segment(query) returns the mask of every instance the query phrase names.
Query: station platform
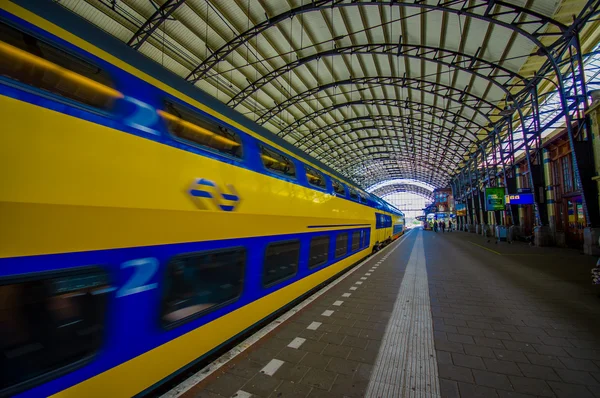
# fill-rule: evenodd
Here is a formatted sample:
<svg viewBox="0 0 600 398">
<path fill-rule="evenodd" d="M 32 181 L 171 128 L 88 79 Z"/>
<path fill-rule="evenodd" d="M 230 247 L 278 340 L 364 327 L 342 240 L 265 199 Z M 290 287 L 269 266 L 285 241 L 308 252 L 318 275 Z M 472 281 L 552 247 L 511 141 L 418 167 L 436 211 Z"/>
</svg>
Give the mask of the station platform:
<svg viewBox="0 0 600 398">
<path fill-rule="evenodd" d="M 172 397 L 383 397 L 600 397 L 600 300 L 598 287 L 591 285 L 590 271 L 597 259 L 569 249 L 531 247 L 525 244 L 490 243 L 483 237 L 464 232 L 438 233 L 416 229 L 354 268 L 311 298 L 309 303 L 251 345 L 242 346 L 217 369 L 208 367 L 196 381 L 192 378 L 165 395 Z"/>
</svg>

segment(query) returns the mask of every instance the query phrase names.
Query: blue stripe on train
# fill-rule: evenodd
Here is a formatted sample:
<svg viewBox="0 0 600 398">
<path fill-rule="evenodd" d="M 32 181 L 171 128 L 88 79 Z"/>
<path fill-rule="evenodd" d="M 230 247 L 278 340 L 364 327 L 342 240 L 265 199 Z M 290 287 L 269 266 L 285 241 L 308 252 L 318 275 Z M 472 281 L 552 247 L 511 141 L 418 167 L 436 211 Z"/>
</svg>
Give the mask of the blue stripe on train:
<svg viewBox="0 0 600 398">
<path fill-rule="evenodd" d="M 368 228 L 354 228 L 341 231 L 315 232 L 200 242 L 185 243 L 68 253 L 9 258 L 0 259 L 0 281 L 26 274 L 46 273 L 50 276 L 53 271 L 75 269 L 84 266 L 98 266 L 106 271 L 112 284 L 117 289 L 110 299 L 107 311 L 106 338 L 103 348 L 89 365 L 19 395 L 24 397 L 45 396 L 55 393 L 92 377 L 184 334 L 341 260 L 366 248 L 350 252 L 351 242 L 349 238 L 347 253 L 341 258 L 333 259 L 336 234 L 363 230 L 368 232 Z M 160 320 L 161 298 L 168 260 L 179 254 L 236 247 L 244 246 L 247 250 L 244 289 L 240 300 L 172 329 L 163 329 Z M 262 288 L 262 269 L 265 250 L 269 243 L 299 238 L 301 245 L 300 261 L 297 274 L 293 277 L 269 288 Z M 156 258 L 160 265 L 155 275 L 145 283 L 157 284 L 158 288 L 120 297 L 118 288 L 125 285 L 136 270 L 120 266 L 125 262 L 146 258 Z M 315 236 L 330 235 L 329 255 L 327 264 L 309 270 L 307 265 L 310 239 Z"/>
</svg>

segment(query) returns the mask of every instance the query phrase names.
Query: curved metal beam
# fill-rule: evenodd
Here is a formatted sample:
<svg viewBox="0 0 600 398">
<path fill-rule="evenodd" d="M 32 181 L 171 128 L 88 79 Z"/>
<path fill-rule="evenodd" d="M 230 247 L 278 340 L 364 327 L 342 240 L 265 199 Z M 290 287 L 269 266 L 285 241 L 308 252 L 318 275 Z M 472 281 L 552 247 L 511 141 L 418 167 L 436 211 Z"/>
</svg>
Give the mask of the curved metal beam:
<svg viewBox="0 0 600 398">
<path fill-rule="evenodd" d="M 284 110 L 291 106 L 323 91 L 341 86 L 350 85 L 388 86 L 399 87 L 416 90 L 451 99 L 452 101 L 466 106 L 489 120 L 488 113 L 482 112 L 481 109 L 487 109 L 490 111 L 494 109 L 501 110 L 497 105 L 465 90 L 461 90 L 451 86 L 440 83 L 414 78 L 387 76 L 378 76 L 374 77 L 368 77 L 352 78 L 329 83 L 312 88 L 289 98 L 269 109 L 258 118 L 257 123 L 263 124 Z M 458 99 L 452 98 L 458 95 Z"/>
<path fill-rule="evenodd" d="M 153 33 L 176 9 L 185 3 L 185 0 L 168 0 L 157 9 L 144 23 L 134 34 L 127 44 L 137 51 L 141 46 Z"/>
<path fill-rule="evenodd" d="M 488 1 L 478 0 L 450 0 L 433 4 L 422 2 L 391 0 L 384 1 L 368 0 L 313 0 L 311 3 L 294 8 L 267 19 L 235 37 L 215 51 L 185 78 L 189 81 L 196 82 L 201 79 L 222 60 L 232 52 L 239 47 L 265 31 L 283 21 L 304 13 L 341 7 L 364 6 L 387 6 L 414 7 L 430 11 L 435 10 L 464 16 L 499 25 L 511 30 L 527 38 L 540 48 L 544 47 L 538 37 L 545 35 L 549 24 L 558 28 L 562 33 L 569 29 L 564 25 L 552 19 L 530 10 L 499 0 Z M 539 26 L 531 33 L 525 30 L 521 26 L 531 26 L 535 24 Z M 496 6 L 506 7 L 509 11 L 493 12 Z M 528 15 L 524 22 L 519 22 L 522 15 Z M 474 11 L 481 11 L 480 15 Z"/>
<path fill-rule="evenodd" d="M 362 170 L 354 175 L 348 174 L 349 178 L 353 178 L 360 186 L 368 186 L 380 182 L 396 178 L 412 178 L 424 181 L 428 181 L 433 185 L 437 187 L 443 187 L 447 185 L 448 179 L 446 175 L 442 176 L 429 170 L 423 171 L 418 171 L 414 170 L 410 171 L 403 171 L 383 163 L 378 170 L 372 170 L 366 171 Z"/>
<path fill-rule="evenodd" d="M 452 134 L 457 134 L 457 132 L 435 121 L 435 119 L 431 120 L 423 120 L 415 118 L 410 115 L 406 116 L 398 115 L 381 114 L 379 115 L 374 115 L 360 116 L 335 122 L 311 131 L 310 133 L 298 140 L 291 143 L 299 147 L 327 131 L 333 130 L 339 127 L 359 122 L 371 122 L 375 124 L 380 121 L 387 121 L 401 124 L 406 123 L 409 127 L 421 130 L 430 128 L 430 125 L 440 128 Z M 344 129 L 336 134 L 345 134 Z M 474 140 L 470 141 L 476 141 L 476 137 L 473 133 Z M 422 125 L 420 124 L 426 122 Z"/>
<path fill-rule="evenodd" d="M 343 135 L 338 133 L 336 136 L 330 136 L 320 142 L 318 146 L 308 147 L 306 148 L 305 152 L 310 155 L 315 153 L 316 151 L 321 150 L 325 151 L 331 147 L 336 147 L 339 145 L 333 140 L 336 138 L 340 138 L 349 134 L 374 128 L 371 126 L 361 126 L 345 131 Z M 397 140 L 402 138 L 391 135 L 387 136 L 376 136 L 360 137 L 349 141 L 345 141 L 343 145 L 349 145 L 372 140 Z M 448 141 L 457 146 L 464 151 L 468 151 L 469 148 L 461 142 L 457 141 L 452 137 L 443 135 L 438 132 L 437 136 Z M 386 128 L 379 128 L 379 130 L 388 131 Z M 406 146 L 398 146 L 398 148 L 406 148 Z M 326 144 L 329 148 L 323 148 Z M 389 131 L 394 131 L 390 129 Z"/>
<path fill-rule="evenodd" d="M 421 125 L 422 120 L 410 117 L 391 115 L 377 115 L 380 117 L 371 117 L 367 116 L 354 118 L 342 121 L 342 123 L 336 123 L 311 131 L 311 133 L 301 139 L 291 143 L 300 148 L 310 141 L 326 131 L 332 130 L 337 127 L 348 124 L 349 125 L 357 121 L 370 121 L 374 123 L 367 125 L 360 125 L 356 127 L 350 127 L 344 130 L 335 133 L 335 135 L 330 135 L 320 140 L 329 141 L 348 134 L 362 130 L 375 129 L 392 129 L 396 127 L 410 129 L 415 129 L 419 131 L 433 131 L 433 126 L 440 130 L 434 131 L 440 135 L 444 132 L 454 136 L 457 132 L 435 121 L 426 121 L 426 124 Z M 393 124 L 377 124 L 376 121 L 387 121 L 400 124 L 408 122 L 406 127 L 402 126 L 397 126 Z"/>
<path fill-rule="evenodd" d="M 252 82 L 233 97 L 227 104 L 233 108 L 239 105 L 257 91 L 275 79 L 298 67 L 322 58 L 352 54 L 387 55 L 419 59 L 438 64 L 448 68 L 457 69 L 476 76 L 489 82 L 504 91 L 506 95 L 511 95 L 510 90 L 511 86 L 497 80 L 503 76 L 509 80 L 517 76 L 522 82 L 524 78 L 517 73 L 472 55 L 434 47 L 418 45 L 397 43 L 378 43 L 376 44 L 363 44 L 340 47 L 324 51 L 302 58 L 297 59 L 272 71 Z M 486 66 L 473 67 L 478 62 Z M 493 75 L 498 71 L 504 75 Z M 487 70 L 487 75 L 480 71 Z"/>
<path fill-rule="evenodd" d="M 327 157 L 319 158 L 320 161 L 326 162 L 343 161 L 345 166 L 341 170 L 345 172 L 350 172 L 353 167 L 359 165 L 367 163 L 375 163 L 384 161 L 393 163 L 395 169 L 403 170 L 398 167 L 398 162 L 412 162 L 412 159 L 403 160 L 403 157 L 409 157 L 401 152 L 395 152 L 391 151 L 386 147 L 382 145 L 374 145 L 368 148 L 385 149 L 383 150 L 377 150 L 370 152 L 360 152 L 361 148 L 352 150 L 341 155 L 337 154 L 331 154 Z M 422 150 L 416 149 L 412 154 L 420 158 L 417 164 L 419 166 L 424 166 L 437 173 L 447 174 L 451 171 L 441 169 L 442 164 L 438 162 L 433 163 L 426 160 L 426 152 Z M 458 162 L 452 159 L 446 158 L 443 163 L 454 164 L 458 165 Z M 365 155 L 371 156 L 368 160 L 365 160 Z M 389 155 L 397 155 L 392 157 Z"/>
<path fill-rule="evenodd" d="M 457 123 L 460 119 L 467 125 L 464 127 L 465 133 L 469 130 L 466 126 L 472 124 L 482 130 L 489 131 L 488 127 L 482 125 L 475 121 L 470 119 L 463 115 L 435 106 L 418 102 L 394 99 L 380 98 L 382 99 L 372 99 L 351 101 L 337 104 L 327 107 L 318 110 L 302 117 L 285 127 L 276 134 L 282 136 L 304 124 L 311 120 L 338 109 L 358 105 L 365 105 L 401 107 L 407 108 L 411 111 L 425 113 L 446 120 L 450 123 L 461 126 Z M 475 138 L 476 136 L 475 132 L 471 132 Z"/>
<path fill-rule="evenodd" d="M 401 192 L 407 192 L 416 194 L 428 200 L 433 200 L 433 196 L 432 192 L 418 186 L 410 184 L 393 184 L 386 186 L 382 187 L 371 192 L 371 193 L 376 195 L 380 197 L 387 195 L 396 193 Z"/>
</svg>

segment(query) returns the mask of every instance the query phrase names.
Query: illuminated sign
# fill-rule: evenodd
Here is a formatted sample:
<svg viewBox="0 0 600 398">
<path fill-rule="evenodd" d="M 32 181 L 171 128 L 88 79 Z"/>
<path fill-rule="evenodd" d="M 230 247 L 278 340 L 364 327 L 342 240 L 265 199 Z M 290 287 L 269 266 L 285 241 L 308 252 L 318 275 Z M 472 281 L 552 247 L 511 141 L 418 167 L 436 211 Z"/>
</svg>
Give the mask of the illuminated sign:
<svg viewBox="0 0 600 398">
<path fill-rule="evenodd" d="M 516 205 L 529 205 L 534 203 L 534 195 L 531 193 L 519 193 L 521 194 L 517 194 L 507 195 L 505 196 L 505 200 L 507 204 Z"/>
<path fill-rule="evenodd" d="M 485 205 L 486 211 L 491 211 L 504 210 L 505 208 L 504 195 L 505 197 L 505 188 L 501 187 L 495 187 L 493 188 L 485 188 Z"/>
<path fill-rule="evenodd" d="M 466 204 L 461 203 L 457 203 L 456 206 L 456 215 L 459 216 L 466 216 Z"/>
</svg>

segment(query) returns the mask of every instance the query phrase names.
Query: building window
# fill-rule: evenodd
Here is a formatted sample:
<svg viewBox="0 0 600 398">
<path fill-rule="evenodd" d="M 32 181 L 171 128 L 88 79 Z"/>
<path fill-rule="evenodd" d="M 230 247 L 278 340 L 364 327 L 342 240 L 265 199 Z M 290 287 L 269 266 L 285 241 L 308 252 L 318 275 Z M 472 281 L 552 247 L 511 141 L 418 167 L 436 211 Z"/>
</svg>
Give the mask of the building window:
<svg viewBox="0 0 600 398">
<path fill-rule="evenodd" d="M 351 247 L 351 251 L 353 252 L 358 250 L 360 248 L 361 240 L 361 233 L 360 231 L 356 231 L 352 233 Z"/>
<path fill-rule="evenodd" d="M 238 134 L 216 122 L 203 118 L 195 112 L 187 108 L 168 101 L 165 101 L 165 111 L 159 110 L 158 114 L 166 121 L 169 132 L 176 137 L 190 144 L 217 151 L 217 152 L 238 158 L 242 158 L 242 141 Z"/>
<path fill-rule="evenodd" d="M 320 188 L 324 188 L 326 187 L 325 178 L 323 174 L 317 170 L 308 166 L 305 166 L 306 174 L 308 182 L 312 185 Z"/>
<path fill-rule="evenodd" d="M 316 237 L 313 237 L 310 242 L 309 259 L 308 265 L 309 269 L 311 269 L 326 263 L 328 259 L 329 247 L 330 240 L 329 236 L 320 236 Z"/>
<path fill-rule="evenodd" d="M 112 87 L 112 83 L 107 73 L 93 64 L 51 45 L 39 40 L 32 36 L 4 24 L 0 23 L 0 74 L 27 85 L 100 109 L 109 109 L 115 100 L 124 96 Z"/>
<path fill-rule="evenodd" d="M 345 196 L 345 191 L 343 186 L 339 181 L 332 179 L 332 184 L 334 192 L 339 195 L 344 196 Z"/>
<path fill-rule="evenodd" d="M 246 255 L 246 251 L 243 247 L 230 249 L 183 254 L 172 258 L 168 265 L 162 307 L 162 321 L 168 325 L 199 316 L 226 304 L 236 301 L 242 295 Z"/>
<path fill-rule="evenodd" d="M 279 174 L 294 178 L 296 177 L 296 169 L 294 164 L 292 160 L 288 157 L 284 155 L 269 149 L 261 145 L 260 148 L 261 154 L 261 158 L 264 166 L 269 170 Z"/>
<path fill-rule="evenodd" d="M 573 181 L 571 173 L 570 154 L 561 158 L 562 170 L 563 192 L 573 192 Z"/>
<path fill-rule="evenodd" d="M 263 286 L 268 287 L 292 277 L 297 273 L 300 250 L 300 240 L 294 240 L 292 241 L 278 242 L 269 244 L 266 250 L 263 274 Z"/>
<path fill-rule="evenodd" d="M 343 256 L 347 253 L 348 247 L 348 233 L 339 233 L 336 238 L 335 253 L 335 258 L 339 258 Z"/>
<path fill-rule="evenodd" d="M 14 395 L 17 391 L 16 385 L 21 384 L 21 387 L 32 388 L 26 383 L 37 377 L 37 385 L 45 376 L 53 378 L 72 370 L 77 362 L 81 364 L 93 356 L 101 346 L 103 341 L 108 293 L 112 291 L 106 273 L 96 267 L 65 272 L 54 276 L 32 277 L 24 281 L 0 281 L 0 369 L 0 395 Z"/>
</svg>

